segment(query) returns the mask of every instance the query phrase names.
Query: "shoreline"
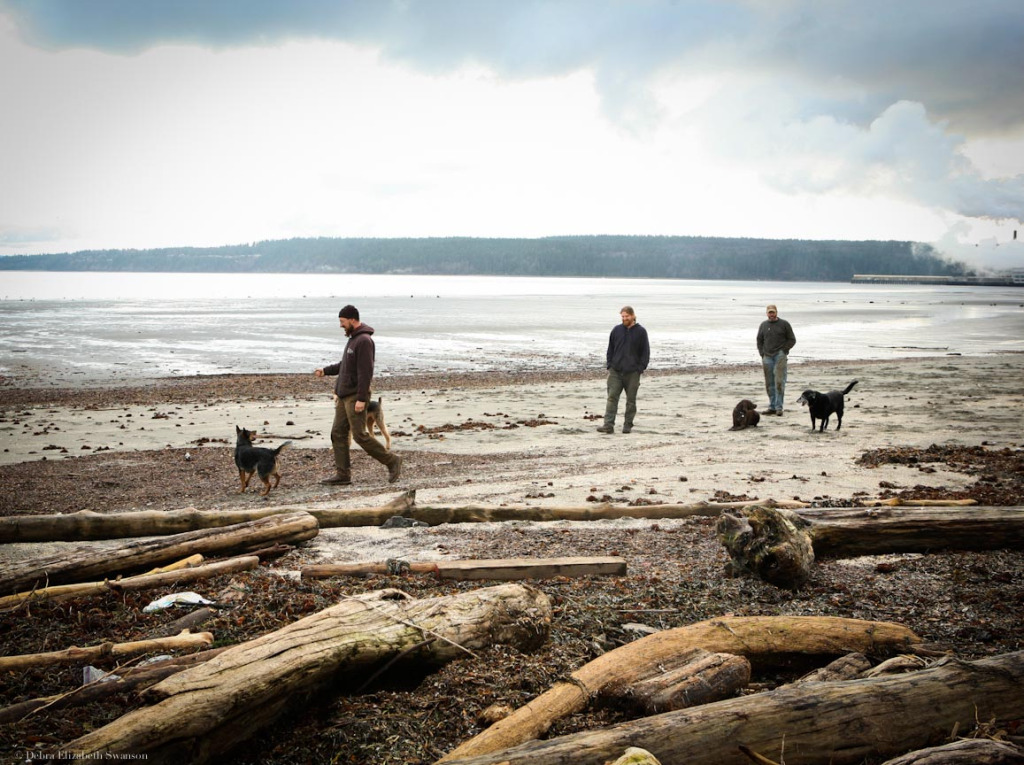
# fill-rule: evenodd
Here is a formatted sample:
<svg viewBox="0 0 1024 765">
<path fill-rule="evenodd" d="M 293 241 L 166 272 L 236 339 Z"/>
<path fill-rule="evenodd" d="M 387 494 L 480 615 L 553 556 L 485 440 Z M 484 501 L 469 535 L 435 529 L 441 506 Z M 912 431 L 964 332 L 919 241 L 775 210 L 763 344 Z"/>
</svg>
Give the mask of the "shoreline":
<svg viewBox="0 0 1024 765">
<path fill-rule="evenodd" d="M 76 385 L 69 375 L 58 374 L 47 384 L 40 371 L 25 379 L 0 375 L 0 393 L 4 394 L 0 411 L 16 406 L 39 406 L 57 404 L 69 406 L 91 406 L 99 399 L 108 399 L 119 404 L 152 404 L 195 400 L 202 397 L 258 400 L 273 398 L 331 395 L 334 378 L 315 378 L 312 373 L 261 373 L 243 372 L 206 375 L 138 377 L 100 382 L 95 380 Z M 374 393 L 401 391 L 428 388 L 459 387 L 473 389 L 606 379 L 605 369 L 583 368 L 554 368 L 549 370 L 517 369 L 464 372 L 428 372 L 375 376 Z M 760 364 L 754 360 L 746 363 L 701 365 L 648 370 L 643 379 L 718 373 L 727 375 L 742 372 L 760 373 Z M 889 359 L 862 359 L 839 362 L 831 360 L 809 360 L 792 363 L 790 369 L 833 367 L 840 363 L 844 366 L 866 366 L 966 357 L 959 352 L 937 355 L 908 356 Z M 987 352 L 967 358 L 996 357 L 1015 354 L 1024 355 L 1024 351 Z"/>
</svg>

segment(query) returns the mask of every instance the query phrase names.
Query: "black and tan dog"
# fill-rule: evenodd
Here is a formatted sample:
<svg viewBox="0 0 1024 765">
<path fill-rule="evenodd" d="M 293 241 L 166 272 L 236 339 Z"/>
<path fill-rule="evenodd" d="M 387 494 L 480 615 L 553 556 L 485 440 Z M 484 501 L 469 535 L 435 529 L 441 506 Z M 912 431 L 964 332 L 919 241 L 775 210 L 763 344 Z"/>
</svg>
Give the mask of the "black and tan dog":
<svg viewBox="0 0 1024 765">
<path fill-rule="evenodd" d="M 379 397 L 376 401 L 369 401 L 364 411 L 367 431 L 372 436 L 375 427 L 385 439 L 385 447 L 389 452 L 391 449 L 391 437 L 386 426 L 384 418 L 384 411 L 382 403 L 382 398 Z M 349 437 L 350 446 L 352 441 L 352 434 L 350 430 Z"/>
<path fill-rule="evenodd" d="M 760 418 L 760 413 L 756 411 L 756 403 L 746 399 L 738 402 L 732 413 L 733 426 L 729 430 L 739 430 L 758 425 Z"/>
<path fill-rule="evenodd" d="M 278 468 L 278 455 L 291 445 L 292 441 L 286 441 L 275 449 L 256 447 L 252 446 L 252 441 L 259 433 L 236 426 L 236 446 L 234 454 L 235 464 L 238 469 L 241 486 L 239 493 L 244 493 L 251 478 L 254 473 L 258 475 L 264 486 L 261 496 L 268 495 L 272 487 L 269 479 L 274 478 L 273 488 L 278 487 L 280 480 L 280 474 Z"/>
<path fill-rule="evenodd" d="M 804 390 L 797 402 L 808 407 L 812 424 L 812 431 L 816 429 L 815 420 L 821 420 L 819 432 L 823 432 L 826 428 L 831 415 L 835 413 L 837 417 L 837 432 L 841 427 L 844 411 L 844 397 L 859 382 L 855 379 L 842 391 L 831 391 L 826 394 L 811 390 Z"/>
</svg>

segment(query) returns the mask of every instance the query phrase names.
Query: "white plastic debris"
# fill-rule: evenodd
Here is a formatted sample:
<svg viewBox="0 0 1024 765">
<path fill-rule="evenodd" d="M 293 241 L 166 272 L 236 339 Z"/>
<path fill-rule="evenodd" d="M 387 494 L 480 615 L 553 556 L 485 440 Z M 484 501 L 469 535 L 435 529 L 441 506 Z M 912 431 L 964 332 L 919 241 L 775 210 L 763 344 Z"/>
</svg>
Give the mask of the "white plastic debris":
<svg viewBox="0 0 1024 765">
<path fill-rule="evenodd" d="M 214 602 L 206 599 L 197 593 L 189 591 L 167 595 L 160 598 L 152 602 L 143 608 L 144 613 L 152 613 L 172 607 L 182 605 L 189 605 L 214 604 Z"/>
<path fill-rule="evenodd" d="M 83 669 L 83 685 L 86 685 L 97 682 L 104 682 L 115 681 L 121 678 L 118 675 L 109 673 L 87 664 Z"/>
</svg>

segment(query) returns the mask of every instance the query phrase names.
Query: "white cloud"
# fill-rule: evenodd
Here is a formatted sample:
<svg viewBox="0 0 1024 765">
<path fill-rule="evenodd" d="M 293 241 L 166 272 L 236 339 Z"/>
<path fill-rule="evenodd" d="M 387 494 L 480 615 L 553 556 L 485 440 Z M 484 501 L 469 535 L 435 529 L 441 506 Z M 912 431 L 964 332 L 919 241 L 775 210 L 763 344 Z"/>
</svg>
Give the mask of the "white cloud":
<svg viewBox="0 0 1024 765">
<path fill-rule="evenodd" d="M 97 248 L 219 244 L 295 236 L 532 236 L 600 233 L 935 240 L 973 244 L 981 237 L 1003 239 L 1021 217 L 1024 197 L 1024 65 L 1024 53 L 1007 43 L 1024 25 L 1019 4 L 999 1 L 980 8 L 955 0 L 938 9 L 918 3 L 708 3 L 697 0 L 645 4 L 505 2 L 301 3 L 239 6 L 231 2 L 187 4 L 170 13 L 162 3 L 111 4 L 0 0 L 0 174 L 0 254 Z"/>
</svg>

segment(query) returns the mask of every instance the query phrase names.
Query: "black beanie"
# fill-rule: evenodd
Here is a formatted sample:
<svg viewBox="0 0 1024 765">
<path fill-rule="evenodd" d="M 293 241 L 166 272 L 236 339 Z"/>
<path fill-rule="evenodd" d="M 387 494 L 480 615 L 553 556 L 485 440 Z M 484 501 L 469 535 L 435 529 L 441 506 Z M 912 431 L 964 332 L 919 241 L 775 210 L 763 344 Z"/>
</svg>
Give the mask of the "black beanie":
<svg viewBox="0 0 1024 765">
<path fill-rule="evenodd" d="M 339 311 L 339 317 L 352 320 L 359 320 L 359 312 L 357 308 L 352 305 L 346 305 Z"/>
</svg>

